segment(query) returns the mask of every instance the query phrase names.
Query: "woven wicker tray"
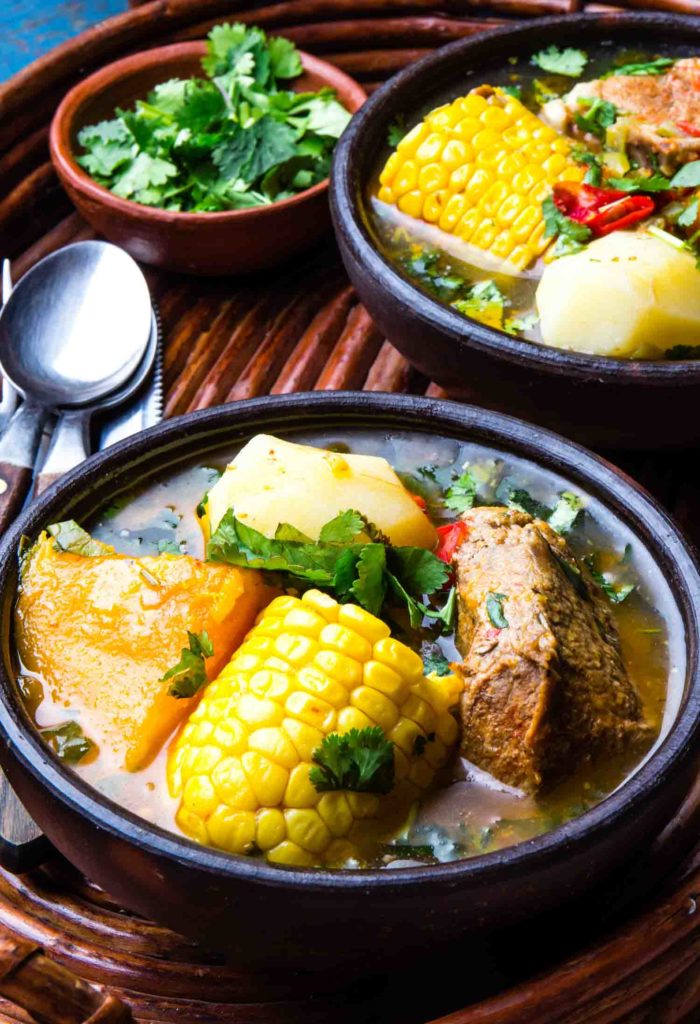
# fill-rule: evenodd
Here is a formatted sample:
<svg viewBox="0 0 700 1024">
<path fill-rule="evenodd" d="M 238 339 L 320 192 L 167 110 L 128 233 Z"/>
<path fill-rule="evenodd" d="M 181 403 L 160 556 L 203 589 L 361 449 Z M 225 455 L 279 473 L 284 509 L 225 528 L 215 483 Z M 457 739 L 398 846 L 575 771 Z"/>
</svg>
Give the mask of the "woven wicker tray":
<svg viewBox="0 0 700 1024">
<path fill-rule="evenodd" d="M 550 922 L 547 936 L 519 932 L 495 941 L 486 949 L 457 949 L 438 964 L 427 959 L 421 970 L 347 985 L 340 979 L 247 975 L 169 931 L 127 913 L 59 860 L 30 876 L 0 875 L 0 920 L 10 931 L 0 943 L 0 1020 L 67 1024 L 125 1019 L 121 1000 L 139 1020 L 187 1024 L 228 1021 L 244 1024 L 394 1021 L 401 1024 L 440 1019 L 440 1024 L 691 1024 L 700 1020 L 700 851 L 679 847 L 677 840 L 700 825 L 700 786 L 651 852 L 632 869 L 626 888 L 637 893 L 632 911 L 618 912 L 615 898 L 623 880 L 597 903 Z M 16 276 L 57 247 L 92 235 L 61 191 L 47 157 L 49 117 L 69 85 L 96 67 L 138 49 L 201 36 L 218 20 L 237 18 L 286 34 L 303 48 L 326 57 L 371 88 L 436 46 L 517 18 L 613 8 L 567 0 L 452 0 L 435 7 L 429 0 L 290 0 L 278 3 L 225 0 L 150 0 L 78 37 L 24 70 L 0 90 L 0 255 L 12 257 Z M 258 395 L 313 389 L 355 389 L 444 394 L 413 371 L 378 331 L 350 288 L 331 240 L 300 269 L 286 269 L 254 280 L 204 281 L 147 272 L 164 325 L 167 416 Z M 694 538 L 700 538 L 700 494 L 686 455 L 657 457 L 615 458 L 672 509 Z M 700 0 L 627 0 L 623 6 L 700 14 Z M 379 955 L 368 935 L 368 957 Z"/>
</svg>

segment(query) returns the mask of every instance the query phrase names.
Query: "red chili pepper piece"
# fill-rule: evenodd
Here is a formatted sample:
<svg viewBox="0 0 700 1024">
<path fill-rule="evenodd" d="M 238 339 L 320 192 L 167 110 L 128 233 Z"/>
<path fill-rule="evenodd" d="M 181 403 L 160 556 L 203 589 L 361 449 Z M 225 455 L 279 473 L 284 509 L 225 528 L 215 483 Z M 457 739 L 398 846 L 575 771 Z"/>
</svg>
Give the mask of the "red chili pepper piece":
<svg viewBox="0 0 700 1024">
<path fill-rule="evenodd" d="M 571 219 L 588 227 L 596 238 L 617 230 L 622 229 L 644 219 L 655 210 L 655 202 L 651 197 L 638 194 L 632 195 L 621 190 L 600 188 L 583 184 L 569 183 L 559 183 L 554 186 L 554 202 L 560 212 Z"/>
<path fill-rule="evenodd" d="M 689 122 L 685 121 L 676 122 L 676 126 L 681 129 L 684 133 L 693 137 L 700 137 L 700 127 L 696 126 Z"/>
<path fill-rule="evenodd" d="M 458 521 L 438 528 L 436 531 L 439 539 L 436 553 L 438 557 L 448 564 L 451 563 L 453 557 L 456 551 L 467 538 L 469 531 L 467 524 L 462 521 Z"/>
<path fill-rule="evenodd" d="M 411 493 L 410 495 L 412 499 L 419 508 L 424 512 L 427 508 L 427 504 L 424 498 L 417 494 Z"/>
</svg>

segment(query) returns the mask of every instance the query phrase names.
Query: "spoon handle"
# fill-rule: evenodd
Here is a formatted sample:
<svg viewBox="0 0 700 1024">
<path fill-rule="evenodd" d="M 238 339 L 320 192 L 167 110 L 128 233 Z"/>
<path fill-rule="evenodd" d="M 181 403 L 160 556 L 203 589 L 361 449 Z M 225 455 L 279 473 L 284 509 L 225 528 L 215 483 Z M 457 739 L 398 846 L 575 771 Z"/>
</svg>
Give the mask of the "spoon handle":
<svg viewBox="0 0 700 1024">
<path fill-rule="evenodd" d="M 90 409 L 65 411 L 60 417 L 54 430 L 45 461 L 36 477 L 34 491 L 35 498 L 67 472 L 87 459 L 90 453 L 90 425 L 92 413 Z"/>
<path fill-rule="evenodd" d="M 45 409 L 30 401 L 25 401 L 14 414 L 4 435 L 0 441 L 0 535 L 6 531 L 21 510 L 30 488 L 33 475 L 33 467 L 47 416 Z"/>
</svg>

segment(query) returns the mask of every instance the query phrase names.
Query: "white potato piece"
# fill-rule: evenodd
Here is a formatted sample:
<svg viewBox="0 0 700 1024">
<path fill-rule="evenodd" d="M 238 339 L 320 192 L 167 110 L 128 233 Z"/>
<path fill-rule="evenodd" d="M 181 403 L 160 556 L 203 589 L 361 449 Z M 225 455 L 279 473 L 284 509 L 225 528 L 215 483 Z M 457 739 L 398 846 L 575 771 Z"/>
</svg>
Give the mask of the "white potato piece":
<svg viewBox="0 0 700 1024">
<path fill-rule="evenodd" d="M 618 231 L 594 241 L 579 253 L 557 259 L 546 267 L 536 294 L 542 338 L 547 345 L 591 354 L 623 358 L 660 358 L 666 350 L 676 345 L 700 345 L 700 273 L 691 254 L 645 232 Z"/>
<path fill-rule="evenodd" d="M 229 508 L 233 508 L 237 518 L 271 538 L 281 522 L 289 523 L 314 540 L 318 538 L 322 526 L 345 509 L 355 509 L 362 513 L 384 533 L 395 546 L 409 545 L 433 549 L 437 539 L 435 530 L 385 459 L 373 456 L 335 453 L 262 434 L 251 439 L 238 454 L 208 494 L 208 528 L 213 531 Z"/>
</svg>

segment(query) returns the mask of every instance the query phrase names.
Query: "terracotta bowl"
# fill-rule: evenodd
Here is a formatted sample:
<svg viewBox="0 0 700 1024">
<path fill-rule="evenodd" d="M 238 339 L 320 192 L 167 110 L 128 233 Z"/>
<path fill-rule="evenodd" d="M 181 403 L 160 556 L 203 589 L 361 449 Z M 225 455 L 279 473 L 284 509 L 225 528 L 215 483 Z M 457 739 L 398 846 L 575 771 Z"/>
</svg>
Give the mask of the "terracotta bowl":
<svg viewBox="0 0 700 1024">
<path fill-rule="evenodd" d="M 93 180 L 77 163 L 78 133 L 83 127 L 112 117 L 116 107 L 129 107 L 158 84 L 175 77 L 185 78 L 203 74 L 200 62 L 206 51 L 206 44 L 196 40 L 141 52 L 110 64 L 81 81 L 67 93 L 54 116 L 50 131 L 50 153 L 58 176 L 81 215 L 103 236 L 119 245 L 141 262 L 171 270 L 202 275 L 222 275 L 260 270 L 278 264 L 317 241 L 329 227 L 328 200 L 328 179 L 292 197 L 267 206 L 242 210 L 208 213 L 171 212 L 119 198 Z M 335 89 L 341 103 L 351 112 L 357 111 L 367 97 L 361 86 L 332 65 L 302 52 L 303 74 L 291 84 L 294 91 L 308 91 L 328 87 Z"/>
<path fill-rule="evenodd" d="M 488 80 L 490 69 L 502 67 L 513 56 L 528 56 L 545 45 L 589 47 L 606 38 L 631 49 L 690 46 L 700 53 L 700 20 L 668 14 L 608 13 L 535 20 L 455 42 L 404 69 L 376 91 L 348 128 L 335 151 L 331 181 L 331 206 L 338 243 L 348 272 L 366 308 L 387 337 L 423 374 L 461 398 L 526 418 L 589 445 L 607 449 L 659 449 L 693 445 L 700 441 L 700 360 L 636 361 L 601 357 L 561 350 L 509 335 L 462 316 L 413 285 L 379 250 L 370 217 L 367 188 L 377 168 L 388 154 L 387 128 L 398 115 L 411 127 L 423 112 Z"/>
<path fill-rule="evenodd" d="M 207 948 L 227 952 L 236 964 L 272 969 L 386 971 L 393 960 L 404 963 L 468 935 L 484 949 L 491 931 L 527 921 L 534 940 L 542 912 L 600 899 L 600 886 L 611 887 L 617 900 L 630 882 L 632 861 L 638 870 L 649 842 L 673 816 L 696 777 L 700 756 L 700 578 L 692 553 L 677 527 L 653 500 L 616 468 L 556 435 L 524 422 L 466 405 L 411 396 L 345 392 L 317 392 L 241 401 L 166 421 L 89 459 L 34 501 L 5 534 L 0 545 L 0 763 L 30 814 L 49 839 L 67 858 L 122 905 L 203 941 Z M 685 666 L 678 665 L 666 732 L 646 762 L 603 802 L 551 832 L 507 848 L 455 862 L 394 870 L 338 871 L 276 867 L 258 858 L 233 856 L 200 845 L 139 818 L 95 790 L 52 753 L 33 728 L 19 694 L 13 650 L 12 617 L 18 578 L 17 548 L 23 534 L 32 539 L 51 522 L 72 518 L 88 523 L 98 510 L 147 479 L 163 476 L 261 432 L 322 439 L 360 430 L 365 437 L 401 435 L 401 446 L 415 442 L 423 453 L 436 437 L 472 442 L 556 475 L 564 484 L 585 491 L 600 513 L 630 532 L 649 585 L 663 587 L 677 624 L 671 627 L 685 650 Z M 574 912 L 562 926 L 569 931 L 580 919 Z M 469 986 L 471 960 L 465 957 L 464 985 Z"/>
</svg>

